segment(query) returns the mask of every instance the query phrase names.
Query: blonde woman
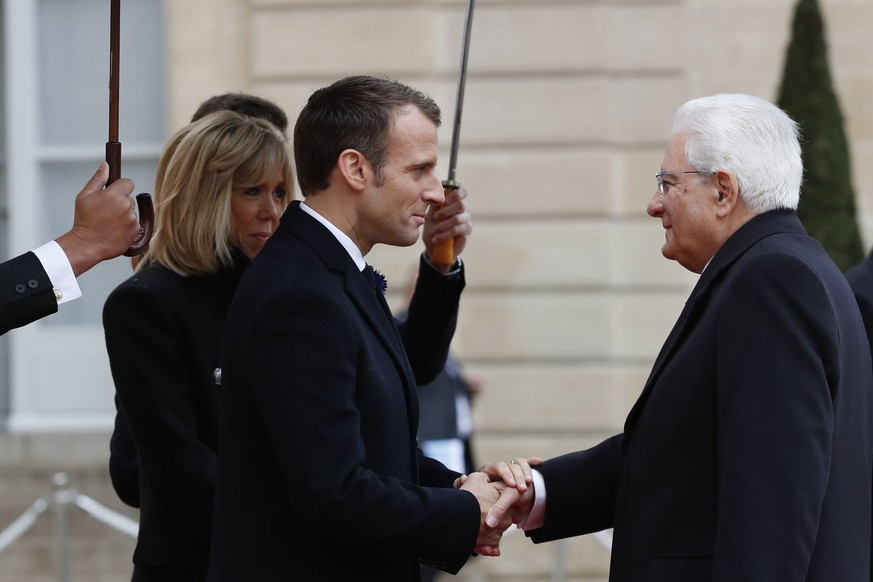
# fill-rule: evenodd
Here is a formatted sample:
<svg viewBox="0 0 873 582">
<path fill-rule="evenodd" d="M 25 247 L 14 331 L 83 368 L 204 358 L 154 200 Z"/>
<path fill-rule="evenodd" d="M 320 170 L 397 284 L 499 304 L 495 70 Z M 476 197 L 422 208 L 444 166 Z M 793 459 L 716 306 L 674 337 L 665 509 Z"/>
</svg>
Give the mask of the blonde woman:
<svg viewBox="0 0 873 582">
<path fill-rule="evenodd" d="M 220 110 L 186 126 L 171 138 L 159 163 L 155 184 L 156 228 L 151 244 L 136 265 L 136 273 L 113 291 L 104 307 L 103 320 L 108 353 L 118 401 L 136 443 L 140 476 L 140 529 L 134 556 L 133 582 L 205 581 L 210 539 L 217 458 L 216 445 L 220 375 L 220 343 L 226 312 L 242 273 L 277 227 L 281 214 L 292 198 L 292 177 L 286 139 L 270 122 Z"/>
</svg>

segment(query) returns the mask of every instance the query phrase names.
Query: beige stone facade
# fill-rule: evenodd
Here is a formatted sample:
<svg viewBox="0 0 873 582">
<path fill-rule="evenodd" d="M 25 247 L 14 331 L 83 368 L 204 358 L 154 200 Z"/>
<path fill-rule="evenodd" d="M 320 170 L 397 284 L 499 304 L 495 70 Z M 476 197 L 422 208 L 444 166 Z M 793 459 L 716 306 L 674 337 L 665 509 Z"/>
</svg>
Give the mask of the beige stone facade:
<svg viewBox="0 0 873 582">
<path fill-rule="evenodd" d="M 468 190 L 475 231 L 464 257 L 469 275 L 455 347 L 470 372 L 484 377 L 487 386 L 475 406 L 478 458 L 483 461 L 526 455 L 550 456 L 584 447 L 619 429 L 696 277 L 661 257 L 662 228 L 644 212 L 668 133 L 668 118 L 673 108 L 690 98 L 722 91 L 748 93 L 776 99 L 794 0 L 479 0 L 474 18 L 458 176 Z M 465 0 L 171 0 L 168 4 L 171 124 L 179 127 L 201 100 L 219 91 L 242 90 L 276 100 L 294 118 L 312 90 L 346 74 L 365 73 L 394 77 L 429 93 L 443 106 L 442 154 L 449 152 Z M 854 181 L 867 244 L 873 241 L 873 57 L 868 36 L 873 28 L 873 4 L 868 0 L 821 0 L 828 32 L 831 67 L 846 120 L 853 156 Z M 517 534 L 507 538 L 502 559 L 477 559 L 462 574 L 469 580 L 549 580 L 565 565 L 568 580 L 606 580 L 609 553 L 590 537 L 536 547 Z M 403 286 L 420 248 L 375 250 L 369 258 L 390 276 L 392 304 L 401 306 Z"/>
</svg>

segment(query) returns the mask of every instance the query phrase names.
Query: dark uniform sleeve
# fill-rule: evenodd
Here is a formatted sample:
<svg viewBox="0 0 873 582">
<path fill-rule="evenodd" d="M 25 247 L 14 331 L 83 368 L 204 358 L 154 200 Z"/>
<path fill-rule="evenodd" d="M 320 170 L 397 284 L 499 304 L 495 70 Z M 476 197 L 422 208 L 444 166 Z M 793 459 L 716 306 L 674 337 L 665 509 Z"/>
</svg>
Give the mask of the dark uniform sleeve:
<svg viewBox="0 0 873 582">
<path fill-rule="evenodd" d="M 58 311 L 58 306 L 51 282 L 41 263 L 33 252 L 29 252 L 0 264 L 0 334 L 4 334 L 11 329 L 23 326 Z"/>
<path fill-rule="evenodd" d="M 436 378 L 445 365 L 453 335 L 456 328 L 460 295 L 465 285 L 464 270 L 462 265 L 457 273 L 446 275 L 438 272 L 428 265 L 422 256 L 416 287 L 408 309 L 408 315 L 398 326 L 404 347 L 418 385 L 428 384 Z"/>
</svg>

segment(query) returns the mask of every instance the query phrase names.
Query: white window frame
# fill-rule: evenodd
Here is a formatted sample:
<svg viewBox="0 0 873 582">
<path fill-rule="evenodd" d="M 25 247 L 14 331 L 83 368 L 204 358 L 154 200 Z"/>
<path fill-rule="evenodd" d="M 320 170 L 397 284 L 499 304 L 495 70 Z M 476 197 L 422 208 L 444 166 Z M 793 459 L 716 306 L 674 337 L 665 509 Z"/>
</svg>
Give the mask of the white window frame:
<svg viewBox="0 0 873 582">
<path fill-rule="evenodd" d="M 55 326 L 36 322 L 8 333 L 10 409 L 6 427 L 12 432 L 109 430 L 114 417 L 113 387 L 101 323 Z M 39 119 L 40 109 L 38 63 L 38 0 L 3 0 L 4 51 L 6 83 L 6 177 L 8 220 L 8 257 L 16 256 L 44 243 L 43 217 L 40 211 L 42 191 L 40 168 L 46 162 L 93 161 L 94 168 L 103 155 L 103 145 L 45 147 L 40 144 Z M 136 160 L 157 160 L 162 144 L 129 147 L 125 144 L 123 155 L 125 162 Z M 82 176 L 81 182 L 69 185 L 71 197 L 81 188 L 89 176 Z M 137 191 L 148 191 L 151 186 L 146 186 Z"/>
</svg>

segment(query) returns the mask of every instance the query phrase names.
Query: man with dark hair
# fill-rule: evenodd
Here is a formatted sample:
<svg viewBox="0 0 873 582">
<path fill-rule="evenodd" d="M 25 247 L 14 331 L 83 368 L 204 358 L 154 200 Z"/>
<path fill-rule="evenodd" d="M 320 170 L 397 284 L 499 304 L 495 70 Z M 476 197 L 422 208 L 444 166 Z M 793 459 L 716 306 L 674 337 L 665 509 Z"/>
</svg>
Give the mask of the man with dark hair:
<svg viewBox="0 0 873 582">
<path fill-rule="evenodd" d="M 294 129 L 297 174 L 305 202 L 294 202 L 283 215 L 279 227 L 244 275 L 227 317 L 223 345 L 222 421 L 219 430 L 219 470 L 209 578 L 214 581 L 259 580 L 373 580 L 418 581 L 420 561 L 456 573 L 475 549 L 497 556 L 502 523 L 495 529 L 484 527 L 483 518 L 500 494 L 484 475 L 476 472 L 465 479 L 417 449 L 418 406 L 416 381 L 380 286 L 363 257 L 377 244 L 414 245 L 427 215 L 444 202 L 443 186 L 436 174 L 439 107 L 423 94 L 395 81 L 360 76 L 345 78 L 312 94 Z M 411 302 L 408 319 L 442 334 L 436 323 L 454 318 L 458 302 L 436 298 L 431 303 Z M 524 491 L 524 476 L 504 467 L 502 479 Z M 506 489 L 507 498 L 518 497 L 517 489 Z"/>
<path fill-rule="evenodd" d="M 288 120 L 284 110 L 272 101 L 253 95 L 239 92 L 235 93 L 226 93 L 214 96 L 202 102 L 192 117 L 191 121 L 195 121 L 213 112 L 225 110 L 230 110 L 247 117 L 261 118 L 268 121 L 280 130 L 283 135 L 287 134 Z"/>
</svg>

